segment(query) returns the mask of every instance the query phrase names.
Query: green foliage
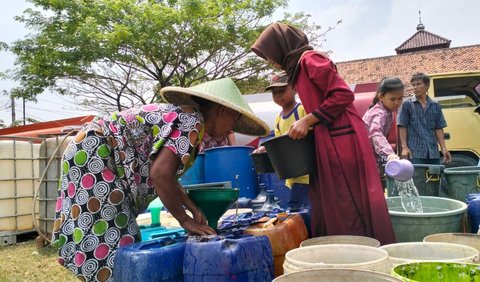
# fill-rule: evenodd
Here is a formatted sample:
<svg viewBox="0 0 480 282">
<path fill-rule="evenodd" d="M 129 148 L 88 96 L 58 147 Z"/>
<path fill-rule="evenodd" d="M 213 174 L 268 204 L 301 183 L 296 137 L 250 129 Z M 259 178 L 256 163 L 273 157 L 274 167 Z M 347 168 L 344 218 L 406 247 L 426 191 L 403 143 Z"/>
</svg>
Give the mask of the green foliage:
<svg viewBox="0 0 480 282">
<path fill-rule="evenodd" d="M 265 26 L 271 22 L 271 16 L 276 9 L 287 6 L 287 0 L 84 0 L 31 0 L 37 9 L 28 9 L 16 19 L 33 31 L 26 38 L 17 41 L 7 48 L 18 56 L 14 76 L 21 86 L 11 91 L 13 96 L 31 99 L 49 88 L 61 93 L 83 98 L 83 102 L 104 112 L 112 108 L 120 110 L 126 107 L 156 101 L 155 89 L 171 85 L 188 87 L 205 81 L 230 76 L 242 81 L 242 90 L 252 91 L 260 89 L 258 82 L 265 86 L 265 79 L 257 77 L 268 69 L 264 61 L 257 59 L 250 50 L 251 45 Z M 309 27 L 307 14 L 288 15 L 287 22 L 296 23 L 301 27 Z M 313 31 L 318 31 L 320 27 L 313 25 Z"/>
<path fill-rule="evenodd" d="M 21 126 L 25 124 L 32 124 L 39 123 L 39 121 L 33 118 L 26 118 L 25 121 L 23 119 L 17 120 L 16 120 L 9 126 L 7 127 L 16 127 Z"/>
</svg>

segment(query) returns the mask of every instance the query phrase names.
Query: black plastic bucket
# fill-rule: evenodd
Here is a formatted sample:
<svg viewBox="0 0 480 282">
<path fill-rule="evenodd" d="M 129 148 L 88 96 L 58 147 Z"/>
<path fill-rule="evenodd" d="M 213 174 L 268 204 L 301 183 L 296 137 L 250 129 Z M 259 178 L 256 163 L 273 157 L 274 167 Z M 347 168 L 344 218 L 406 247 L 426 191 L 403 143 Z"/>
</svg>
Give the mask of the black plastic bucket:
<svg viewBox="0 0 480 282">
<path fill-rule="evenodd" d="M 260 153 L 253 153 L 252 152 L 251 157 L 253 161 L 255 170 L 258 173 L 270 173 L 275 171 L 266 152 L 262 152 Z"/>
<path fill-rule="evenodd" d="M 261 144 L 266 147 L 269 159 L 279 178 L 280 179 L 284 179 L 291 178 L 313 173 L 316 168 L 316 156 L 314 135 L 311 129 L 305 138 L 295 140 L 286 135 L 279 136 L 268 140 Z"/>
</svg>

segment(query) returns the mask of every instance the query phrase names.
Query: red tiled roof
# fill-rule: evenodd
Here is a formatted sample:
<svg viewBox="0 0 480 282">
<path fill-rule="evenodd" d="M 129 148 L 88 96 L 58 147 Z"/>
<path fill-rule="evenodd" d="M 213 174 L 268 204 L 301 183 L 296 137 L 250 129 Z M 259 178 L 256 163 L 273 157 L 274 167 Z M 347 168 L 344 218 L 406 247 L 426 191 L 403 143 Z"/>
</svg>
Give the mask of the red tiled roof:
<svg viewBox="0 0 480 282">
<path fill-rule="evenodd" d="M 398 53 L 396 54 L 401 54 L 416 51 L 437 49 L 440 48 L 449 48 L 451 40 L 442 37 L 422 29 L 421 29 L 394 50 Z"/>
<path fill-rule="evenodd" d="M 397 76 L 408 85 L 412 74 L 416 72 L 423 72 L 429 74 L 434 74 L 451 72 L 472 71 L 480 71 L 480 45 L 475 45 L 452 48 L 446 48 L 408 53 L 397 55 L 342 62 L 336 63 L 339 73 L 348 84 L 357 84 L 377 82 L 386 76 Z"/>
</svg>

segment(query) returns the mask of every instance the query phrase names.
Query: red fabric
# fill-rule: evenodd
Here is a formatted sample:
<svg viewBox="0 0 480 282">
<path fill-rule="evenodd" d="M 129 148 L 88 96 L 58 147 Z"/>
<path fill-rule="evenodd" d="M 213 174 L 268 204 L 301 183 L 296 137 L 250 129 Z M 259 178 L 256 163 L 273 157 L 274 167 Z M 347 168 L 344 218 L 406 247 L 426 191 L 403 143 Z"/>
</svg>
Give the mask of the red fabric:
<svg viewBox="0 0 480 282">
<path fill-rule="evenodd" d="M 337 73 L 333 64 L 326 56 L 313 51 L 306 51 L 299 62 L 299 70 L 295 85 L 302 103 L 307 113 L 314 113 L 316 117 L 321 119 L 320 123 L 314 127 L 316 145 L 317 167 L 317 175 L 311 178 L 312 189 L 309 194 L 312 206 L 312 236 L 339 235 L 356 235 L 372 237 L 380 241 L 382 245 L 396 242 L 373 152 L 368 138 L 364 123 L 353 106 L 354 95 L 348 86 Z"/>
</svg>

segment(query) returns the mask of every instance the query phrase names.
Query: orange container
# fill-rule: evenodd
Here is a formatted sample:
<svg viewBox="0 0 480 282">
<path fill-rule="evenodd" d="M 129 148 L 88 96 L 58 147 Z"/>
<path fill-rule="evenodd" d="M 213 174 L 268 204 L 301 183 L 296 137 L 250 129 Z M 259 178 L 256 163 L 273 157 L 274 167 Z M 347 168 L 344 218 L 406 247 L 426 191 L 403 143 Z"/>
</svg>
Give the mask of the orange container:
<svg viewBox="0 0 480 282">
<path fill-rule="evenodd" d="M 299 247 L 301 242 L 308 239 L 308 233 L 302 217 L 300 214 L 296 214 L 287 217 L 283 222 L 281 216 L 273 218 L 266 223 L 258 223 L 247 228 L 244 232 L 244 234 L 250 234 L 256 236 L 268 236 L 272 248 L 272 252 L 274 259 L 274 268 L 275 278 L 283 274 L 283 264 L 285 259 L 285 255 L 288 251 Z"/>
</svg>

